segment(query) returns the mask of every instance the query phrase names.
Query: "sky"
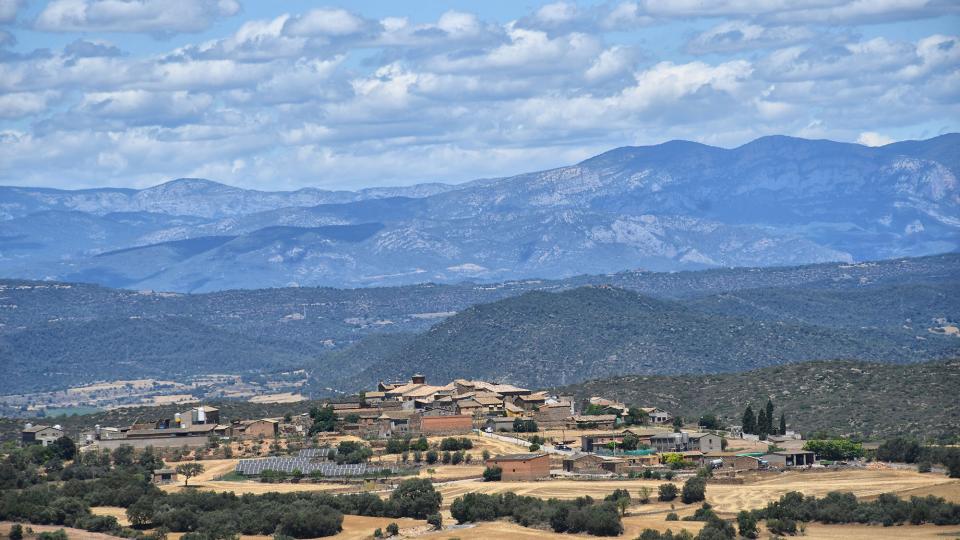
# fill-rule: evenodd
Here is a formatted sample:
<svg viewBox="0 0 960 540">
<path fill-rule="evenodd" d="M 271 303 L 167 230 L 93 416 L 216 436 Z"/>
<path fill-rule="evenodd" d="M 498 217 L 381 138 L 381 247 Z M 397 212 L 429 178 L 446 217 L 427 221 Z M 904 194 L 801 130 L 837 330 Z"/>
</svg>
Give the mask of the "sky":
<svg viewBox="0 0 960 540">
<path fill-rule="evenodd" d="M 611 148 L 684 139 L 730 148 L 773 133 L 875 145 L 960 131 L 960 0 L 658 0 L 542 3 L 507 1 L 353 1 L 340 3 L 234 0 L 0 0 L 0 185 L 66 188 L 146 187 L 181 177 L 198 177 L 261 190 L 346 189 L 497 177 L 571 164 Z"/>
</svg>

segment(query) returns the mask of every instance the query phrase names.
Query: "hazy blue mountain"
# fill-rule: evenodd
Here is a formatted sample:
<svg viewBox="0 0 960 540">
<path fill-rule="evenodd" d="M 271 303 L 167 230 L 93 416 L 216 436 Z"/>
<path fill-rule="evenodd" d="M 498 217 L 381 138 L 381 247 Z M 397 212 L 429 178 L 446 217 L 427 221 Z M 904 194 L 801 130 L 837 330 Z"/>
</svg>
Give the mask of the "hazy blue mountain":
<svg viewBox="0 0 960 540">
<path fill-rule="evenodd" d="M 103 190 L 67 191 L 0 188 L 0 214 L 14 218 L 0 222 L 0 276 L 89 281 L 112 286 L 193 292 L 293 285 L 351 286 L 394 285 L 423 282 L 496 281 L 533 277 L 554 278 L 638 268 L 667 271 L 721 267 L 792 265 L 833 261 L 849 262 L 950 252 L 960 249 L 960 134 L 949 134 L 925 141 L 911 141 L 878 147 L 776 136 L 762 138 L 731 150 L 677 140 L 655 146 L 618 148 L 568 167 L 452 186 L 439 184 L 355 192 L 331 192 L 309 189 L 292 192 L 253 192 L 202 180 L 182 179 L 144 190 Z M 352 227 L 369 232 L 341 238 L 305 232 L 326 227 Z M 185 244 L 169 243 L 210 237 L 231 237 L 221 245 L 209 240 Z M 117 216 L 144 216 L 130 225 L 113 226 Z"/>
</svg>

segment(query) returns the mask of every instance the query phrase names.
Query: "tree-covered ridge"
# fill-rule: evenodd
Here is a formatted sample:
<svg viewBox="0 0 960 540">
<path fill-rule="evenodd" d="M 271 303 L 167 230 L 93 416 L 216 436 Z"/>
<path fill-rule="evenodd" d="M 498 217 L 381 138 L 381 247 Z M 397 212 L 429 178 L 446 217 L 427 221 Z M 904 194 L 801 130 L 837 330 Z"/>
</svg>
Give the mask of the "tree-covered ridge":
<svg viewBox="0 0 960 540">
<path fill-rule="evenodd" d="M 954 324 L 960 319 L 960 306 L 951 300 L 960 294 L 960 254 L 847 265 L 837 263 L 777 268 L 746 268 L 670 273 L 634 271 L 556 280 L 532 280 L 492 284 L 424 285 L 360 289 L 294 288 L 228 291 L 197 295 L 127 291 L 80 284 L 0 280 L 0 351 L 17 376 L 0 379 L 0 393 L 31 391 L 156 374 L 184 375 L 304 367 L 317 375 L 311 386 L 316 392 L 351 389 L 344 381 L 367 387 L 375 378 L 356 379 L 358 373 L 410 347 L 447 347 L 450 343 L 423 344 L 438 339 L 436 331 L 416 337 L 460 311 L 462 322 L 520 304 L 504 303 L 470 311 L 471 307 L 517 297 L 529 292 L 563 292 L 589 285 L 609 285 L 661 301 L 669 319 L 692 324 L 691 316 L 716 330 L 725 323 L 774 336 L 776 325 L 784 327 L 780 338 L 765 341 L 767 346 L 792 348 L 798 331 L 821 337 L 838 356 L 884 360 L 931 358 L 945 341 L 927 331 L 941 319 Z M 671 368 L 683 363 L 683 356 L 670 357 L 673 340 L 694 342 L 699 336 L 667 328 L 655 339 L 671 343 L 652 353 L 653 362 L 639 371 L 653 371 L 665 356 Z M 630 348 L 589 368 L 588 377 L 604 376 L 631 365 L 620 360 L 638 352 Z M 604 326 L 602 312 L 596 328 L 601 343 L 607 344 L 621 323 Z M 545 311 L 562 301 L 550 296 L 533 294 L 520 303 L 540 302 Z M 565 302 L 574 311 L 555 322 L 575 323 L 576 304 Z M 718 369 L 707 361 L 692 371 Z M 751 367 L 736 359 L 729 370 Z M 535 328 L 536 321 L 521 320 L 525 329 Z M 775 350 L 764 350 L 760 358 L 777 354 Z M 799 359 L 820 358 L 817 344 L 814 355 Z M 659 324 L 654 317 L 649 332 Z"/>
<path fill-rule="evenodd" d="M 393 379 L 419 371 L 438 381 L 461 377 L 500 380 L 531 387 L 548 386 L 622 374 L 709 373 L 740 371 L 791 362 L 843 358 L 905 363 L 952 356 L 960 353 L 960 339 L 932 333 L 926 328 L 819 325 L 788 320 L 769 320 L 769 314 L 756 318 L 705 313 L 683 303 L 640 295 L 634 292 L 606 286 L 596 286 L 551 293 L 537 291 L 464 310 L 431 328 L 345 383 L 345 388 L 361 387 L 379 379 Z M 878 289 L 875 294 L 843 304 L 847 314 L 862 321 L 872 320 L 873 308 L 863 300 L 885 295 L 887 289 Z M 932 313 L 953 313 L 957 308 L 947 302 L 926 308 L 904 300 L 910 312 L 928 310 L 922 317 L 932 322 Z M 811 308 L 809 318 L 816 321 L 818 314 Z M 947 284 L 944 291 L 953 291 L 953 284 Z"/>
<path fill-rule="evenodd" d="M 787 412 L 788 428 L 806 433 L 824 431 L 835 434 L 855 434 L 876 438 L 908 434 L 923 438 L 955 437 L 960 434 L 960 404 L 955 397 L 960 384 L 960 359 L 906 365 L 897 365 L 850 361 L 811 362 L 791 364 L 738 373 L 676 376 L 633 375 L 590 381 L 557 389 L 582 398 L 597 395 L 607 396 L 631 404 L 655 405 L 687 418 L 696 418 L 705 412 L 723 416 L 729 424 L 740 424 L 743 411 L 749 403 L 756 407 L 773 398 L 778 410 Z"/>
</svg>

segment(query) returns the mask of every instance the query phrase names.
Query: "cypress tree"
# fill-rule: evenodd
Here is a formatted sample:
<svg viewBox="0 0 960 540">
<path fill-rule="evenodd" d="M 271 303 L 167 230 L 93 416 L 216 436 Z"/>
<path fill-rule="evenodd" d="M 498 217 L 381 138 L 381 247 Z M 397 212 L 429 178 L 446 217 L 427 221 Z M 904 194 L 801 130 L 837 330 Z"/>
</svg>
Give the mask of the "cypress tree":
<svg viewBox="0 0 960 540">
<path fill-rule="evenodd" d="M 782 412 L 780 416 L 779 427 L 779 434 L 781 435 L 785 435 L 786 431 L 786 423 L 785 416 Z"/>
<path fill-rule="evenodd" d="M 757 433 L 756 428 L 757 419 L 751 406 L 749 404 L 743 414 L 742 422 L 743 426 L 743 432 L 747 434 L 753 434 Z"/>
<path fill-rule="evenodd" d="M 757 426 L 756 433 L 760 438 L 762 440 L 766 438 L 769 433 L 768 429 L 769 421 L 766 415 L 766 411 L 763 409 L 761 409 L 757 416 L 756 425 Z"/>
<path fill-rule="evenodd" d="M 776 432 L 774 428 L 775 417 L 774 412 L 774 406 L 772 400 L 768 399 L 766 406 L 766 422 L 765 429 L 767 434 L 775 434 Z"/>
</svg>

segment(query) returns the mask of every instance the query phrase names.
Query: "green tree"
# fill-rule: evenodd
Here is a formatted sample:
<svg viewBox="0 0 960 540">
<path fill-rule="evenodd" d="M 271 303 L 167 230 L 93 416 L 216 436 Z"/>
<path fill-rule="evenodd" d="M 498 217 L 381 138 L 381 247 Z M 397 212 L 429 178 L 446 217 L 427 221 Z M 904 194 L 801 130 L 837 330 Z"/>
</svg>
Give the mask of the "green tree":
<svg viewBox="0 0 960 540">
<path fill-rule="evenodd" d="M 743 432 L 747 434 L 755 434 L 757 433 L 756 429 L 757 419 L 752 407 L 748 405 L 745 410 L 743 414 L 742 420 L 742 424 Z"/>
<path fill-rule="evenodd" d="M 50 446 L 51 450 L 59 457 L 63 460 L 68 461 L 73 460 L 76 455 L 76 446 L 72 439 L 66 436 L 62 436 L 54 441 Z"/>
<path fill-rule="evenodd" d="M 698 422 L 698 426 L 705 429 L 712 430 L 717 430 L 721 429 L 721 424 L 716 415 L 712 414 L 706 414 L 701 416 Z"/>
<path fill-rule="evenodd" d="M 769 433 L 768 428 L 769 421 L 766 415 L 766 410 L 761 409 L 757 416 L 756 426 L 756 433 L 760 438 L 761 440 L 765 439 Z"/>
<path fill-rule="evenodd" d="M 442 515 L 439 513 L 434 513 L 427 517 L 427 523 L 437 530 L 442 530 Z"/>
<path fill-rule="evenodd" d="M 397 524 L 398 523 L 393 522 L 389 524 L 388 524 L 386 528 L 386 532 L 388 536 L 395 536 L 399 534 L 399 528 Z"/>
<path fill-rule="evenodd" d="M 310 410 L 309 415 L 312 420 L 312 424 L 309 430 L 310 435 L 321 432 L 328 432 L 336 430 L 336 414 L 333 406 L 326 406 L 324 407 L 315 407 Z"/>
<path fill-rule="evenodd" d="M 682 490 L 681 499 L 685 504 L 689 504 L 705 500 L 706 479 L 701 477 L 694 477 L 687 480 L 684 484 Z"/>
<path fill-rule="evenodd" d="M 14 523 L 11 527 L 10 531 L 8 536 L 10 540 L 22 540 L 24 536 L 23 529 L 22 525 L 18 523 Z"/>
<path fill-rule="evenodd" d="M 766 418 L 766 434 L 775 434 L 774 423 L 775 419 L 774 412 L 774 405 L 769 398 L 765 408 Z"/>
<path fill-rule="evenodd" d="M 500 481 L 502 477 L 502 468 L 495 466 L 490 467 L 486 467 L 483 473 L 483 477 L 485 482 L 496 481 Z"/>
<path fill-rule="evenodd" d="M 757 520 L 750 512 L 743 510 L 738 513 L 737 518 L 739 532 L 740 536 L 750 539 L 756 539 L 759 535 Z"/>
<path fill-rule="evenodd" d="M 189 479 L 198 475 L 204 471 L 204 466 L 200 463 L 192 462 L 178 465 L 175 472 L 184 477 L 184 486 L 188 486 Z"/>
<path fill-rule="evenodd" d="M 671 483 L 663 483 L 658 488 L 658 500 L 666 502 L 674 500 L 677 496 L 677 488 L 675 484 Z"/>
<path fill-rule="evenodd" d="M 390 501 L 397 509 L 400 516 L 418 519 L 425 519 L 439 510 L 442 499 L 441 494 L 436 491 L 431 481 L 427 479 L 408 479 L 400 483 L 390 496 Z"/>
<path fill-rule="evenodd" d="M 781 413 L 779 423 L 779 432 L 777 432 L 781 435 L 785 435 L 787 430 L 786 427 L 786 421 L 784 413 Z"/>
</svg>

